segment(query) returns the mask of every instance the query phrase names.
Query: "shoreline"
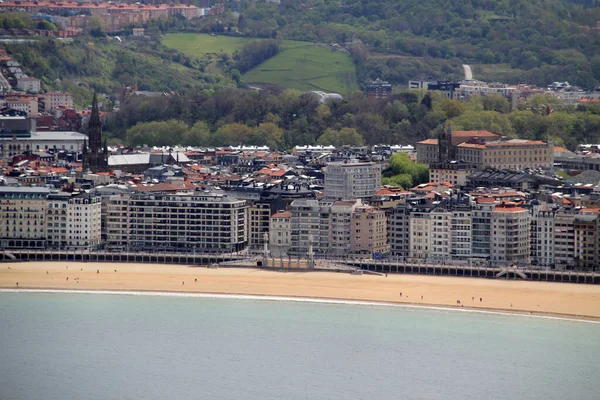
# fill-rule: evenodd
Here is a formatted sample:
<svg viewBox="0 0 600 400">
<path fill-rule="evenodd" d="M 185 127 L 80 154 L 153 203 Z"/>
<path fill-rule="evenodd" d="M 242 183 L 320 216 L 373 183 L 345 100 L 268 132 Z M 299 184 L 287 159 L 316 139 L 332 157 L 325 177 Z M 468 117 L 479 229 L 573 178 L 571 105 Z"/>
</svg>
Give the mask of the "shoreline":
<svg viewBox="0 0 600 400">
<path fill-rule="evenodd" d="M 508 280 L 497 280 L 461 277 L 391 274 L 387 277 L 374 275 L 353 275 L 345 273 L 316 271 L 304 272 L 290 270 L 282 272 L 242 268 L 223 268 L 215 269 L 184 265 L 72 262 L 20 262 L 0 264 L 0 292 L 28 291 L 137 294 L 209 297 L 233 297 L 272 300 L 301 301 L 427 308 L 487 313 L 508 314 L 587 321 L 600 321 L 600 286 L 596 285 Z"/>
<path fill-rule="evenodd" d="M 322 298 L 298 296 L 284 296 L 262 295 L 243 293 L 227 293 L 193 292 L 145 290 L 123 290 L 85 289 L 63 289 L 41 288 L 0 288 L 0 293 L 29 293 L 52 294 L 91 294 L 137 296 L 174 297 L 220 299 L 271 301 L 276 302 L 280 301 L 287 302 L 320 304 L 366 306 L 392 307 L 444 311 L 449 311 L 497 315 L 525 317 L 600 324 L 600 317 L 591 317 L 583 315 L 537 312 L 528 312 L 506 309 L 487 308 L 483 307 L 477 308 L 438 305 L 425 303 L 421 304 L 416 303 L 351 300 L 342 298 Z"/>
</svg>

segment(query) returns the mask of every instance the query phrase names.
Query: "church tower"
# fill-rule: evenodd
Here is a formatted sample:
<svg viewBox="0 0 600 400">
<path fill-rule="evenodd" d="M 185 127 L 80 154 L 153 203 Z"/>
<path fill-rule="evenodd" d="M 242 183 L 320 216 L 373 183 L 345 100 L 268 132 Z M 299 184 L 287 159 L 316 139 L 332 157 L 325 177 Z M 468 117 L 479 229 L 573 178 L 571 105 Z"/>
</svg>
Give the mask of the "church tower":
<svg viewBox="0 0 600 400">
<path fill-rule="evenodd" d="M 442 162 L 449 161 L 453 160 L 452 141 L 452 132 L 449 126 L 447 131 L 445 130 L 443 125 L 440 125 L 438 129 L 438 145 L 439 151 L 438 162 Z"/>
<path fill-rule="evenodd" d="M 92 107 L 88 128 L 89 150 L 85 145 L 82 153 L 84 173 L 87 167 L 93 172 L 103 171 L 108 169 L 108 154 L 106 144 L 104 150 L 102 147 L 102 125 L 100 119 L 96 93 L 94 92 Z"/>
</svg>

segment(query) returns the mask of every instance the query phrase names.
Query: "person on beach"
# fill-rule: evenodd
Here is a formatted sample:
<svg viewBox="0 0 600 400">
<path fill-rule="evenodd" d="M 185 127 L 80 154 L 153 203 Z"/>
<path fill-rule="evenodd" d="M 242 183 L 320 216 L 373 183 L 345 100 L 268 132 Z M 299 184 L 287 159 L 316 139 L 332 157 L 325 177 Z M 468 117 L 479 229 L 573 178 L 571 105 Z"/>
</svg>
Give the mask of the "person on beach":
<svg viewBox="0 0 600 400">
<path fill-rule="evenodd" d="M 182 285 L 184 285 L 184 283 L 186 282 L 182 281 Z"/>
<path fill-rule="evenodd" d="M 197 282 L 197 278 L 195 278 L 195 282 Z"/>
<path fill-rule="evenodd" d="M 482 302 L 482 298 L 480 298 L 480 302 Z"/>
<path fill-rule="evenodd" d="M 16 284 L 17 288 L 19 285 L 19 283 L 17 281 Z"/>
<path fill-rule="evenodd" d="M 70 278 L 66 277 L 66 281 L 68 281 L 68 279 Z"/>
<path fill-rule="evenodd" d="M 403 295 L 401 291 L 400 293 L 400 297 L 404 296 Z"/>
<path fill-rule="evenodd" d="M 97 269 L 97 275 L 99 273 L 99 269 Z"/>
</svg>

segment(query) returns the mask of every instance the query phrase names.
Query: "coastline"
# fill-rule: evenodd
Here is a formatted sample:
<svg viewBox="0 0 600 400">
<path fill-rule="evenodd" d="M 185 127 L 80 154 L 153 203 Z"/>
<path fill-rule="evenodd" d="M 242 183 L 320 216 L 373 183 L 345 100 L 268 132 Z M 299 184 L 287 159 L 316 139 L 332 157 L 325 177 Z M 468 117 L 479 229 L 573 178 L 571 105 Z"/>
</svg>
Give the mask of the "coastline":
<svg viewBox="0 0 600 400">
<path fill-rule="evenodd" d="M 176 265 L 63 262 L 20 262 L 0 264 L 0 288 L 2 292 L 17 291 L 165 295 L 177 296 L 250 298 L 254 299 L 330 303 L 439 309 L 498 314 L 514 314 L 526 316 L 591 321 L 600 321 L 600 286 L 590 285 L 524 281 L 414 275 L 391 275 L 387 276 L 358 275 L 330 272 L 300 272 L 291 270 L 287 272 L 228 268 L 214 269 Z"/>
</svg>

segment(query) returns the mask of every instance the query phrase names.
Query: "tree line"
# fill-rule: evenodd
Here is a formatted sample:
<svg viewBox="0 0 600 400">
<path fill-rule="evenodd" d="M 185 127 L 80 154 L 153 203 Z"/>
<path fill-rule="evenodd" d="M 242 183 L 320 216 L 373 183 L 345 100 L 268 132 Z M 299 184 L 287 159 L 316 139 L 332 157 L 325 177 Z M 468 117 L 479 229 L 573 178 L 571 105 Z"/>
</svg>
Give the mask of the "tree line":
<svg viewBox="0 0 600 400">
<path fill-rule="evenodd" d="M 558 99 L 548 96 L 534 96 L 512 111 L 509 102 L 501 95 L 475 96 L 467 101 L 449 100 L 437 92 L 404 91 L 382 100 L 369 100 L 363 93 L 357 92 L 342 100 L 334 100 L 323 104 L 311 94 L 288 90 L 277 92 L 226 89 L 214 92 L 209 90 L 191 90 L 167 97 L 133 97 L 110 117 L 105 128 L 115 140 L 131 145 L 168 145 L 187 144 L 197 146 L 217 146 L 247 144 L 268 145 L 275 149 L 287 150 L 296 145 L 319 144 L 347 145 L 378 144 L 410 144 L 434 136 L 439 124 L 450 124 L 453 130 L 487 130 L 511 137 L 551 141 L 574 150 L 578 143 L 598 143 L 600 130 L 600 105 L 584 105 L 566 108 Z"/>
</svg>

